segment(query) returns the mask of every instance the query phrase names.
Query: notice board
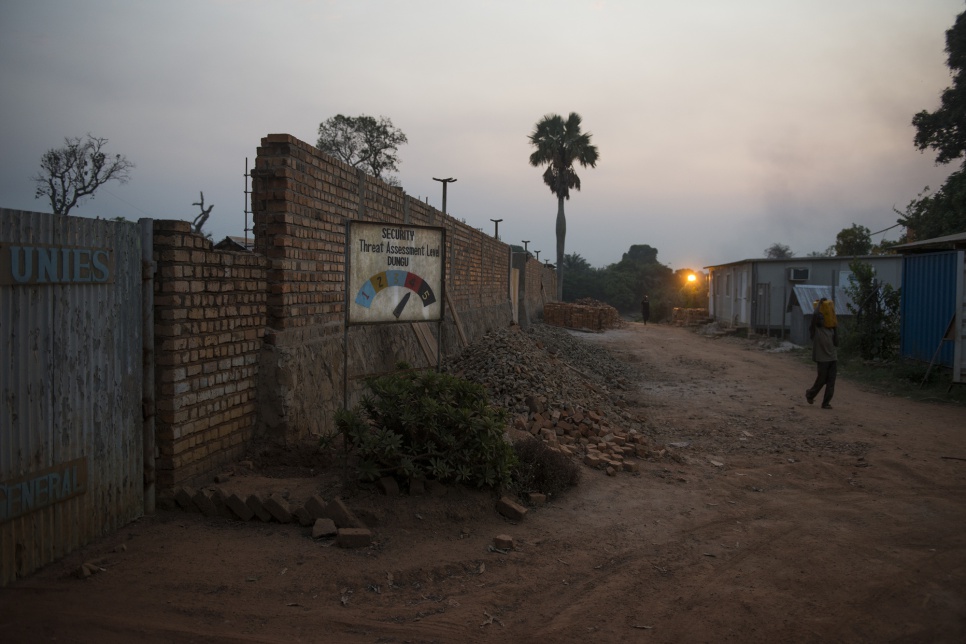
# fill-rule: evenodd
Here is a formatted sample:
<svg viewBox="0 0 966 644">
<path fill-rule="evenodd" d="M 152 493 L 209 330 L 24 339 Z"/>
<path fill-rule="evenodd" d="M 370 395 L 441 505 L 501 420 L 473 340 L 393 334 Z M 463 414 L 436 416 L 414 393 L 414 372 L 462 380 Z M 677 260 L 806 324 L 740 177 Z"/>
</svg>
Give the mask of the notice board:
<svg viewBox="0 0 966 644">
<path fill-rule="evenodd" d="M 346 325 L 410 322 L 442 321 L 445 277 L 445 228 L 378 223 L 349 220 L 346 225 L 346 285 Z"/>
</svg>

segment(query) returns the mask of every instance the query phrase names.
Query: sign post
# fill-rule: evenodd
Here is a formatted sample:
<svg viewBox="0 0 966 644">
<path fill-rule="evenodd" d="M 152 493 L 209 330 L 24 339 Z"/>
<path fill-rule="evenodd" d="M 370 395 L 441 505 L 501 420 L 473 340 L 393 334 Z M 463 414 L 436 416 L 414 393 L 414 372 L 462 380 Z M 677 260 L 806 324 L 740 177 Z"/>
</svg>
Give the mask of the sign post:
<svg viewBox="0 0 966 644">
<path fill-rule="evenodd" d="M 344 407 L 347 407 L 348 371 L 348 328 L 355 325 L 438 322 L 438 348 L 441 343 L 445 292 L 445 229 L 441 227 L 390 224 L 349 220 L 346 224 L 346 248 L 344 366 Z M 441 364 L 437 355 L 437 370 Z"/>
</svg>

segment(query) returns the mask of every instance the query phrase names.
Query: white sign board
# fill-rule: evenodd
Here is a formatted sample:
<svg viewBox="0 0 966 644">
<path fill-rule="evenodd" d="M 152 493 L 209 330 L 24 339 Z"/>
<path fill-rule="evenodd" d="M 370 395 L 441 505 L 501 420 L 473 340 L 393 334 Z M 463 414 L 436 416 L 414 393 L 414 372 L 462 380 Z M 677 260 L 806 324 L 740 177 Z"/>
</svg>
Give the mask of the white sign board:
<svg viewBox="0 0 966 644">
<path fill-rule="evenodd" d="M 346 230 L 347 256 L 347 325 L 400 322 L 441 321 L 443 316 L 445 249 L 445 228 L 352 221 L 348 221 Z"/>
</svg>

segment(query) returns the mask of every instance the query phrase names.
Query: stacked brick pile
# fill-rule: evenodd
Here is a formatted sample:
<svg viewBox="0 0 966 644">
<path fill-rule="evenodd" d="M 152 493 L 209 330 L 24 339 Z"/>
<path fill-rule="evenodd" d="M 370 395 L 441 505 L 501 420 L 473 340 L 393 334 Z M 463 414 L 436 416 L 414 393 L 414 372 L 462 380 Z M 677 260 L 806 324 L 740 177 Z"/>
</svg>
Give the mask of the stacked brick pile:
<svg viewBox="0 0 966 644">
<path fill-rule="evenodd" d="M 680 326 L 689 326 L 706 323 L 710 318 L 708 309 L 704 308 L 674 308 L 672 312 L 672 324 Z"/>
<path fill-rule="evenodd" d="M 622 471 L 634 473 L 638 471 L 637 459 L 660 458 L 666 451 L 652 446 L 646 437 L 635 429 L 623 429 L 611 426 L 601 414 L 593 410 L 584 410 L 578 407 L 567 406 L 564 410 L 535 411 L 525 416 L 517 416 L 513 424 L 517 430 L 525 431 L 542 440 L 550 447 L 576 457 L 581 457 L 585 465 L 595 468 L 604 469 L 612 476 Z"/>
<path fill-rule="evenodd" d="M 621 325 L 620 316 L 615 308 L 593 300 L 586 299 L 573 303 L 548 303 L 544 305 L 544 322 L 554 326 L 595 331 L 617 328 Z"/>
<path fill-rule="evenodd" d="M 534 325 L 528 333 L 504 329 L 489 334 L 480 342 L 469 347 L 446 369 L 486 387 L 492 403 L 503 407 L 512 413 L 514 430 L 536 436 L 555 449 L 581 459 L 587 466 L 604 469 L 613 476 L 622 471 L 637 472 L 637 459 L 659 459 L 667 454 L 666 448 L 652 444 L 645 435 L 643 422 L 623 408 L 620 390 L 628 387 L 630 380 L 639 378 L 640 374 L 598 347 L 574 337 L 567 332 L 544 325 Z"/>
</svg>

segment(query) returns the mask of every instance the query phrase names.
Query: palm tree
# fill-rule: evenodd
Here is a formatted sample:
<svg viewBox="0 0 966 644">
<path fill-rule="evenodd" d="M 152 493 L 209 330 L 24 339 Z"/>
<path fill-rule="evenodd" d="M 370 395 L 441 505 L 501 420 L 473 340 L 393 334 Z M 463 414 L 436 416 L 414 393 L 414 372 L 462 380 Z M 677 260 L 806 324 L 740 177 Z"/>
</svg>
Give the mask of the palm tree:
<svg viewBox="0 0 966 644">
<path fill-rule="evenodd" d="M 581 116 L 572 111 L 566 121 L 558 114 L 548 114 L 537 123 L 533 132 L 529 137 L 530 142 L 536 149 L 529 157 L 530 164 L 536 167 L 546 164 L 547 168 L 543 175 L 544 182 L 557 197 L 558 207 L 556 223 L 557 279 L 557 299 L 563 301 L 563 275 L 565 247 L 566 225 L 564 210 L 564 200 L 570 198 L 570 188 L 580 190 L 580 180 L 573 167 L 576 161 L 583 167 L 595 167 L 598 159 L 598 151 L 596 146 L 590 143 L 591 133 L 581 133 Z"/>
</svg>

